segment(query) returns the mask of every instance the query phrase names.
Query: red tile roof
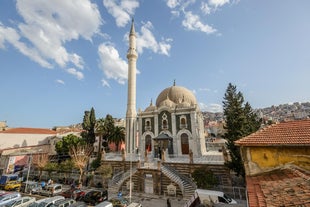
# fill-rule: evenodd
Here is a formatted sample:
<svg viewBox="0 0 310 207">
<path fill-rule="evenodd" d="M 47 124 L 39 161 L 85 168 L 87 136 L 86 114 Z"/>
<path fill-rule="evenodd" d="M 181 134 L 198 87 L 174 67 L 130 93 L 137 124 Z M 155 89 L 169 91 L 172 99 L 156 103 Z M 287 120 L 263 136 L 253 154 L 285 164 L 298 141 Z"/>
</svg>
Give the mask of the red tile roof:
<svg viewBox="0 0 310 207">
<path fill-rule="evenodd" d="M 42 128 L 12 128 L 4 131 L 0 131 L 0 133 L 15 134 L 55 134 L 56 136 L 57 132 L 56 131 L 48 129 Z"/>
<path fill-rule="evenodd" d="M 234 143 L 237 145 L 244 146 L 268 146 L 275 145 L 280 146 L 278 145 L 296 146 L 301 145 L 305 146 L 306 145 L 310 145 L 310 120 L 306 120 L 292 121 L 275 124 L 271 125 L 260 130 L 248 136 L 238 140 Z"/>
<path fill-rule="evenodd" d="M 295 168 L 289 167 L 278 169 L 270 172 L 255 176 L 247 176 L 246 178 L 248 195 L 248 199 L 249 207 L 253 207 L 286 206 L 284 207 L 291 206 L 310 207 L 310 173 L 306 171 L 302 171 Z"/>
</svg>

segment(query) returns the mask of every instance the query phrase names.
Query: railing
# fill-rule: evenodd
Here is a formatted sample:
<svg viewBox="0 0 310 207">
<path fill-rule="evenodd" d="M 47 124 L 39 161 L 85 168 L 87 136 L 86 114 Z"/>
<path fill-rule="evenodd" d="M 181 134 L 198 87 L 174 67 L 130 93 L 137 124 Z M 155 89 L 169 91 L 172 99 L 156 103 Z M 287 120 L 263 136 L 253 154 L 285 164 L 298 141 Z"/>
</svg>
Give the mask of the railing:
<svg viewBox="0 0 310 207">
<path fill-rule="evenodd" d="M 167 167 L 162 165 L 161 168 L 162 168 L 162 172 L 169 178 L 173 181 L 178 184 L 182 193 L 183 195 L 184 193 L 184 185 L 182 181 L 182 180 L 179 175 L 173 172 L 168 168 Z"/>
<path fill-rule="evenodd" d="M 178 173 L 175 169 L 168 166 L 164 166 L 167 168 L 175 174 L 179 176 L 180 178 L 193 187 L 194 190 L 195 188 L 196 190 L 197 186 L 189 177 L 182 174 Z"/>
</svg>

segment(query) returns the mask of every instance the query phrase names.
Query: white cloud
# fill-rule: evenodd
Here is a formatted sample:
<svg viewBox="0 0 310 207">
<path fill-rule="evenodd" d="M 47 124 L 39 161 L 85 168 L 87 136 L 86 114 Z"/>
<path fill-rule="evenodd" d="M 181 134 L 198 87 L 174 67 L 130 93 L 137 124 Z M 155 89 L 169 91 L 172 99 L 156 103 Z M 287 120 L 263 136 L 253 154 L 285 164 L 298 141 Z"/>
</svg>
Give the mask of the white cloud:
<svg viewBox="0 0 310 207">
<path fill-rule="evenodd" d="M 15 29 L 8 27 L 4 27 L 1 23 L 0 26 L 0 47 L 1 49 L 5 49 L 5 42 L 7 42 L 11 44 L 20 52 L 24 55 L 29 57 L 32 60 L 36 62 L 42 66 L 42 67 L 51 68 L 52 68 L 52 65 L 42 57 L 39 53 L 35 48 L 31 48 L 29 47 L 24 43 L 20 41 L 20 36 Z"/>
<path fill-rule="evenodd" d="M 70 41 L 79 39 L 80 37 L 91 41 L 91 37 L 95 34 L 99 34 L 99 28 L 102 23 L 100 14 L 96 4 L 92 4 L 90 0 L 57 0 L 51 1 L 29 0 L 17 0 L 16 5 L 17 11 L 23 19 L 23 22 L 19 22 L 17 28 L 4 31 L 5 40 L 17 48 L 20 52 L 39 64 L 44 67 L 48 68 L 52 68 L 54 63 L 55 63 L 64 69 L 68 64 L 72 64 L 75 67 L 83 69 L 84 63 L 82 57 L 75 53 L 69 53 L 65 47 L 65 43 Z M 76 73 L 76 75 L 79 79 L 82 77 L 80 73 Z M 3 40 L 0 39 L 0 46 L 3 45 Z"/>
<path fill-rule="evenodd" d="M 197 15 L 192 14 L 192 12 L 185 12 L 185 18 L 182 22 L 182 25 L 189 30 L 198 31 L 200 31 L 209 34 L 215 33 L 217 30 L 213 28 L 207 24 L 203 24 L 201 21 L 199 16 Z"/>
<path fill-rule="evenodd" d="M 106 7 L 108 11 L 115 19 L 116 23 L 118 27 L 124 27 L 129 21 L 130 23 L 131 18 L 133 15 L 135 11 L 135 9 L 139 7 L 139 1 L 135 0 L 120 0 L 119 3 L 120 4 L 117 4 L 117 0 L 103 0 L 103 3 L 105 7 Z"/>
<path fill-rule="evenodd" d="M 167 0 L 167 5 L 168 7 L 174 9 L 172 8 L 176 8 L 180 3 L 180 0 Z"/>
<path fill-rule="evenodd" d="M 65 82 L 63 80 L 57 79 L 56 82 L 61 84 L 64 85 L 65 85 Z"/>
<path fill-rule="evenodd" d="M 105 75 L 108 79 L 113 79 L 117 81 L 117 82 L 124 85 L 127 78 L 128 69 L 127 62 L 120 57 L 118 52 L 112 45 L 106 44 L 101 44 L 98 48 L 98 53 L 100 58 L 100 62 L 99 66 L 103 71 Z"/>
<path fill-rule="evenodd" d="M 214 7 L 216 7 L 214 8 L 220 7 L 226 4 L 227 3 L 229 3 L 229 0 L 209 0 L 209 4 Z"/>
<path fill-rule="evenodd" d="M 211 13 L 211 9 L 208 5 L 207 3 L 203 2 L 202 1 L 201 6 L 200 8 L 203 13 L 203 14 L 207 15 Z"/>
<path fill-rule="evenodd" d="M 169 56 L 171 45 L 168 43 L 172 41 L 172 39 L 162 39 L 161 41 L 157 41 L 155 38 L 154 34 L 152 32 L 153 26 L 151 22 L 149 21 L 148 20 L 141 28 L 141 34 L 137 33 L 138 38 L 137 39 L 137 49 L 138 53 L 143 53 L 144 48 L 145 49 L 149 49 L 153 51 L 155 53 L 161 54 Z M 124 36 L 128 39 L 128 35 Z"/>
<path fill-rule="evenodd" d="M 110 88 L 110 85 L 107 80 L 103 79 L 101 81 L 103 87 L 107 87 Z"/>
<path fill-rule="evenodd" d="M 199 91 L 204 91 L 208 92 L 212 90 L 208 88 L 199 88 Z"/>
<path fill-rule="evenodd" d="M 65 70 L 67 71 L 67 72 L 75 77 L 79 80 L 82 80 L 84 77 L 83 73 L 79 71 L 78 71 L 74 68 L 70 68 Z"/>
<path fill-rule="evenodd" d="M 203 103 L 199 103 L 199 104 L 201 111 L 213 112 L 214 113 L 219 112 L 223 112 L 223 109 L 221 105 L 217 104 L 210 104 L 208 105 Z"/>
</svg>

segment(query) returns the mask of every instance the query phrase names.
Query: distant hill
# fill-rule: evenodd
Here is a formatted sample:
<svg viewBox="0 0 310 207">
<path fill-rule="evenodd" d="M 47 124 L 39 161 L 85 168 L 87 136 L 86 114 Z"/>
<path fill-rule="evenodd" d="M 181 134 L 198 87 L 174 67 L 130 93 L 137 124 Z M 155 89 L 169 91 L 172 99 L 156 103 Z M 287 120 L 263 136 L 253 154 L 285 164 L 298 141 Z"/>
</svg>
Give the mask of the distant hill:
<svg viewBox="0 0 310 207">
<path fill-rule="evenodd" d="M 257 115 L 265 121 L 280 122 L 286 120 L 294 120 L 310 118 L 310 102 L 298 103 L 300 102 L 294 102 L 296 103 L 288 104 L 281 104 L 277 106 L 272 105 L 272 106 L 264 108 L 255 109 Z M 217 121 L 221 122 L 223 119 L 223 113 L 218 113 L 208 112 L 204 111 L 206 112 L 202 112 L 205 120 L 206 122 L 211 121 Z"/>
</svg>

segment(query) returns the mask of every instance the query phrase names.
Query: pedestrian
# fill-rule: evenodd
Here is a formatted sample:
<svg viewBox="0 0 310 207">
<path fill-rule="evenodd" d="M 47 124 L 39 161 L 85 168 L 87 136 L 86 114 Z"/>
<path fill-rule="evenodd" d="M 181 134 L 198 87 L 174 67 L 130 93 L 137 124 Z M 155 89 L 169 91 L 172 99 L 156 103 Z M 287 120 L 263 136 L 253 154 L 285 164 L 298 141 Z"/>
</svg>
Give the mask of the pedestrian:
<svg viewBox="0 0 310 207">
<path fill-rule="evenodd" d="M 167 200 L 167 207 L 171 207 L 171 202 L 169 198 Z"/>
</svg>

